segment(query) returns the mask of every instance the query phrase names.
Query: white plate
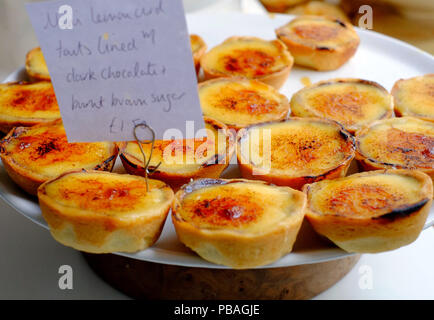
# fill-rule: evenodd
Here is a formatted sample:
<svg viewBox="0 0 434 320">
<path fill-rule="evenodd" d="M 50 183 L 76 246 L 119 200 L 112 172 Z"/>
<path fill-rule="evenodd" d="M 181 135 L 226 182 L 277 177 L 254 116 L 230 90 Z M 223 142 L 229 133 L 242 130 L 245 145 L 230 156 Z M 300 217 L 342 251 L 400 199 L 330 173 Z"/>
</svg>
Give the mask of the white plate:
<svg viewBox="0 0 434 320">
<path fill-rule="evenodd" d="M 420 75 L 434 71 L 434 60 L 432 56 L 402 42 L 370 31 L 358 30 L 361 40 L 361 44 L 355 56 L 345 65 L 338 70 L 329 72 L 317 72 L 295 67 L 281 92 L 289 97 L 296 91 L 302 88 L 301 77 L 308 77 L 313 82 L 338 77 L 350 77 L 361 78 L 375 81 L 383 85 L 386 89 L 390 90 L 394 82 L 399 79 Z M 237 14 L 212 15 L 198 14 L 190 14 L 187 18 L 190 33 L 196 33 L 202 36 L 210 48 L 222 42 L 225 38 L 235 35 L 248 35 L 271 39 L 275 38 L 274 29 L 290 21 L 290 16 L 278 15 L 271 16 L 265 15 L 258 16 Z M 161 236 L 154 246 L 146 250 L 133 254 L 121 254 L 121 255 L 141 260 L 167 264 L 195 267 L 214 268 L 226 268 L 205 261 L 182 245 L 177 238 L 170 217 L 166 222 Z M 293 252 L 265 268 L 290 266 L 314 263 L 341 258 L 350 255 L 332 244 L 316 235 L 308 223 L 304 223 L 297 240 Z M 42 216 L 36 198 L 29 196 L 18 188 L 8 177 L 2 165 L 0 165 L 0 196 L 19 212 L 41 226 L 48 228 Z M 21 80 L 26 77 L 24 69 L 20 69 L 8 77 L 5 81 L 12 81 Z M 239 174 L 236 164 L 231 166 L 224 173 L 223 177 L 233 177 Z M 425 228 L 434 225 L 434 210 L 431 209 Z M 114 171 L 123 172 L 118 160 Z"/>
</svg>

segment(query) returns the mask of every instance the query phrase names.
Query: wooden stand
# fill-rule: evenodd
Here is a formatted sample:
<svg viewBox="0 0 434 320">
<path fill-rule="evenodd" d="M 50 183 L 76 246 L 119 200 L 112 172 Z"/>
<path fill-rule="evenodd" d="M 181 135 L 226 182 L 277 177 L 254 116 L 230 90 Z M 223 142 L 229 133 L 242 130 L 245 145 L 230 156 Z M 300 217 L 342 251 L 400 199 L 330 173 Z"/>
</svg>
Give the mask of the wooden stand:
<svg viewBox="0 0 434 320">
<path fill-rule="evenodd" d="M 242 300 L 279 299 L 310 299 L 332 286 L 348 273 L 359 260 L 360 255 L 355 255 L 337 260 L 307 265 L 279 268 L 240 270 L 197 268 L 167 265 L 142 261 L 111 254 L 95 254 L 83 253 L 85 258 L 94 271 L 112 286 L 133 298 L 142 299 L 166 299 L 170 300 L 189 299 L 195 300 L 212 299 L 227 300 L 238 299 Z"/>
</svg>

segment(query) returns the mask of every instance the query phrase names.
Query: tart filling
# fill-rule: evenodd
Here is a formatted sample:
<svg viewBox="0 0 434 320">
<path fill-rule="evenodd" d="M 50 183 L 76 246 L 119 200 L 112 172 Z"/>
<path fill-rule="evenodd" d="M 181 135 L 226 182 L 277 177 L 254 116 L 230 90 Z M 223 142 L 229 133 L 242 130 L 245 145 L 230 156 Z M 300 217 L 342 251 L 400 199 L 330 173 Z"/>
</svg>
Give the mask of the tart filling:
<svg viewBox="0 0 434 320">
<path fill-rule="evenodd" d="M 271 86 L 265 84 L 255 80 L 240 79 L 220 78 L 221 79 L 211 80 L 204 82 L 199 85 L 199 96 L 202 109 L 204 115 L 221 121 L 230 127 L 237 129 L 245 127 L 252 124 L 276 120 L 285 119 L 289 112 L 289 103 L 288 99 Z"/>
<path fill-rule="evenodd" d="M 27 127 L 18 127 L 14 129 L 10 133 L 1 143 L 1 157 L 3 162 L 11 166 L 14 170 L 41 182 L 55 177 L 64 172 L 70 170 L 83 168 L 90 169 L 102 169 L 111 170 L 118 150 L 115 144 L 110 142 L 86 143 L 68 143 L 66 135 L 61 121 L 58 120 L 50 124 Z"/>
<path fill-rule="evenodd" d="M 375 120 L 393 117 L 393 98 L 384 88 L 375 82 L 358 79 L 332 79 L 315 84 L 302 89 L 293 95 L 291 102 L 291 108 L 293 115 L 301 117 L 322 117 L 331 119 L 339 122 L 348 130 L 352 132 Z"/>
<path fill-rule="evenodd" d="M 396 113 L 401 116 L 414 116 L 425 120 L 434 121 L 434 74 L 428 74 L 426 75 L 397 81 L 392 90 L 392 94 L 394 98 Z"/>
<path fill-rule="evenodd" d="M 377 121 L 373 123 L 368 127 L 358 131 L 356 134 L 357 148 L 357 159 L 364 161 L 373 167 L 384 168 L 398 168 L 417 169 L 432 170 L 434 167 L 434 124 L 430 122 L 410 117 L 404 117 Z"/>
<path fill-rule="evenodd" d="M 35 83 L 17 82 L 0 84 L 0 129 L 6 132 L 15 126 L 21 125 L 26 126 L 34 125 L 39 123 L 52 121 L 56 119 L 60 119 L 60 112 L 51 82 L 42 81 Z"/>
<path fill-rule="evenodd" d="M 266 176 L 297 177 L 307 177 L 311 178 L 323 175 L 340 167 L 348 165 L 354 155 L 355 145 L 352 137 L 338 124 L 324 119 L 306 118 L 290 118 L 285 121 L 275 122 L 249 127 L 245 134 L 238 141 L 238 160 L 241 165 L 245 164 L 254 167 L 259 174 L 262 170 Z M 258 175 L 257 179 L 261 179 L 261 175 Z"/>
<path fill-rule="evenodd" d="M 293 214 L 296 208 L 297 204 L 293 195 L 284 188 L 273 188 L 268 185 L 260 183 L 244 181 L 225 182 L 224 180 L 219 180 L 216 184 L 203 187 L 186 194 L 182 199 L 182 204 L 177 211 L 177 216 L 186 222 L 198 228 L 213 230 L 231 230 L 244 233 L 260 233 L 276 226 L 279 222 L 288 218 Z M 261 202 L 256 201 L 260 198 Z"/>
<path fill-rule="evenodd" d="M 250 78 L 259 78 L 281 71 L 286 68 L 291 67 L 293 60 L 290 54 L 282 43 L 278 40 L 267 41 L 259 38 L 249 37 L 233 37 L 228 39 L 220 45 L 213 48 L 202 57 L 201 62 L 202 67 L 217 76 L 240 76 Z"/>
<path fill-rule="evenodd" d="M 343 178 L 333 180 L 321 181 L 308 187 L 308 199 L 310 208 L 319 214 L 340 216 L 353 219 L 371 219 L 399 217 L 401 215 L 405 215 L 408 210 L 413 210 L 424 205 L 429 199 L 425 189 L 427 188 L 424 181 L 418 178 L 395 171 L 374 171 L 369 174 L 357 174 Z"/>
</svg>

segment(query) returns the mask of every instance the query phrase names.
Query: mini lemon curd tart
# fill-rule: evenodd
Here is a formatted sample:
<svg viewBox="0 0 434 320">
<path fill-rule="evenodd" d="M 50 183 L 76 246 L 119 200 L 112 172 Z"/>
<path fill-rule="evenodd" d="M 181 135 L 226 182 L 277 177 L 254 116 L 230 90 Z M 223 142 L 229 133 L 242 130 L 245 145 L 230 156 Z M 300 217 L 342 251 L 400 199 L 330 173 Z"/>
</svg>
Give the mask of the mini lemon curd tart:
<svg viewBox="0 0 434 320">
<path fill-rule="evenodd" d="M 43 81 L 37 83 L 15 82 L 0 84 L 0 131 L 7 134 L 13 127 L 20 126 L 32 126 L 37 124 L 50 122 L 61 118 L 59 109 L 53 88 L 51 82 Z"/>
<path fill-rule="evenodd" d="M 294 94 L 291 100 L 291 109 L 292 115 L 299 117 L 322 117 L 331 119 L 339 122 L 351 133 L 376 120 L 390 118 L 394 115 L 393 110 L 393 99 L 386 89 L 377 83 L 372 81 L 358 79 L 344 78 L 338 78 L 319 82 L 304 88 Z"/>
<path fill-rule="evenodd" d="M 218 120 L 224 123 L 230 128 L 237 130 L 253 124 L 277 120 L 286 119 L 290 112 L 290 105 L 288 99 L 273 87 L 259 81 L 239 78 L 220 78 L 202 82 L 199 86 L 199 95 L 202 111 L 204 115 Z"/>
<path fill-rule="evenodd" d="M 45 60 L 42 51 L 40 47 L 36 47 L 28 52 L 26 56 L 25 65 L 26 71 L 29 77 L 33 81 L 39 81 L 44 80 L 49 81 L 51 80 Z"/>
<path fill-rule="evenodd" d="M 299 16 L 292 20 L 287 24 L 277 29 L 276 34 L 279 39 L 284 42 L 293 56 L 296 64 L 321 71 L 332 70 L 338 69 L 352 57 L 356 51 L 360 41 L 359 37 L 351 24 L 335 18 L 316 16 Z"/>
<path fill-rule="evenodd" d="M 241 77 L 259 80 L 278 89 L 282 86 L 288 77 L 293 64 L 293 58 L 283 43 L 277 39 L 269 41 L 254 37 L 245 37 L 235 36 L 229 38 L 219 45 L 213 48 L 202 56 L 200 63 L 203 70 L 205 80 L 222 77 Z"/>
<path fill-rule="evenodd" d="M 205 52 L 206 52 L 207 46 L 203 39 L 198 35 L 193 34 L 191 35 L 190 36 L 190 41 L 192 52 L 196 73 L 198 76 L 200 69 L 200 59 Z"/>
<path fill-rule="evenodd" d="M 411 116 L 434 122 L 434 74 L 426 74 L 426 75 L 405 79 L 398 80 L 394 85 L 392 89 L 392 93 L 394 100 L 395 112 L 397 116 Z"/>
<path fill-rule="evenodd" d="M 205 126 L 207 137 L 191 139 L 165 140 L 156 140 L 152 152 L 152 156 L 148 168 L 150 171 L 155 170 L 150 176 L 155 179 L 162 180 L 175 190 L 179 189 L 183 185 L 187 183 L 192 179 L 204 177 L 213 178 L 218 178 L 228 165 L 235 150 L 235 145 L 234 136 L 223 123 L 213 119 L 205 117 Z M 128 173 L 136 175 L 145 176 L 145 172 L 144 159 L 139 147 L 138 142 L 125 142 L 119 143 L 120 154 L 120 158 L 125 169 Z M 150 155 L 151 149 L 151 143 L 142 145 L 147 160 Z M 155 169 L 159 163 L 161 163 L 156 170 Z"/>
<path fill-rule="evenodd" d="M 207 261 L 239 269 L 251 268 L 272 263 L 291 251 L 302 223 L 306 204 L 306 197 L 302 192 L 286 187 L 271 186 L 263 182 L 238 179 L 227 180 L 221 179 L 198 179 L 186 185 L 176 193 L 172 209 L 172 220 L 179 240 Z"/>
<path fill-rule="evenodd" d="M 81 170 L 64 173 L 58 177 L 41 185 L 38 190 L 38 198 L 42 214 L 48 225 L 54 239 L 66 246 L 82 251 L 92 253 L 135 252 L 146 249 L 154 244 L 159 237 L 174 198 L 173 190 L 161 181 L 148 179 L 148 188 L 144 177 L 106 172 Z"/>
<path fill-rule="evenodd" d="M 263 180 L 278 185 L 291 187 L 300 190 L 305 184 L 327 179 L 333 179 L 345 175 L 355 154 L 355 145 L 354 138 L 338 123 L 330 120 L 317 118 L 289 118 L 288 120 L 277 122 L 272 122 L 249 127 L 239 134 L 237 140 L 237 158 L 242 177 L 248 179 Z"/>
<path fill-rule="evenodd" d="M 118 149 L 115 143 L 109 142 L 87 143 L 68 143 L 64 129 L 61 120 L 57 120 L 52 123 L 38 125 L 31 127 L 17 127 L 11 130 L 7 136 L 0 142 L 0 157 L 7 173 L 14 182 L 27 192 L 36 196 L 38 186 L 44 182 L 56 177 L 66 171 L 77 169 L 91 169 L 111 171 L 117 156 Z"/>
<path fill-rule="evenodd" d="M 396 249 L 409 244 L 416 240 L 422 230 L 431 206 L 433 187 L 430 177 L 422 172 L 414 170 L 401 170 L 382 170 L 360 173 L 338 179 L 323 181 L 304 186 L 304 191 L 307 197 L 306 217 L 317 232 L 327 238 L 346 251 L 360 253 L 374 253 Z"/>
<path fill-rule="evenodd" d="M 434 123 L 411 117 L 403 117 L 376 121 L 364 128 L 356 132 L 356 143 L 357 147 L 356 158 L 361 166 L 364 170 L 391 169 L 415 169 L 423 171 L 433 178 L 434 176 Z"/>
</svg>

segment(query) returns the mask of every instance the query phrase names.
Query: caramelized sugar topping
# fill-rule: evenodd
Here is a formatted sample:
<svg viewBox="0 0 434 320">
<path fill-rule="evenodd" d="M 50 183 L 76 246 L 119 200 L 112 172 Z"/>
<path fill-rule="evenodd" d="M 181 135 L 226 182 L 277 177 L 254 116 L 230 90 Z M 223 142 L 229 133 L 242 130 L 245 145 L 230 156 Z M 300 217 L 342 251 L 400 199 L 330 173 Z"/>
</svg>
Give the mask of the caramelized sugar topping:
<svg viewBox="0 0 434 320">
<path fill-rule="evenodd" d="M 374 99 L 370 99 L 369 95 L 359 91 L 355 90 L 356 91 L 349 91 L 341 94 L 329 93 L 325 93 L 311 97 L 309 100 L 315 106 L 317 110 L 327 116 L 335 118 L 337 117 L 343 119 L 350 119 L 355 116 L 359 118 L 363 116 L 362 107 L 364 104 L 376 102 L 374 101 L 368 101 Z"/>
<path fill-rule="evenodd" d="M 40 84 L 37 88 L 36 85 L 15 85 L 9 86 L 2 90 L 0 87 L 0 92 L 2 91 L 7 92 L 7 99 L 6 103 L 10 108 L 15 110 L 36 112 L 37 111 L 59 111 L 57 101 L 55 96 L 53 87 L 50 85 L 45 85 Z"/>
<path fill-rule="evenodd" d="M 62 199 L 73 203 L 79 208 L 83 210 L 100 211 L 130 211 L 134 209 L 139 200 L 147 196 L 146 184 L 141 181 L 115 181 L 111 182 L 105 181 L 100 181 L 93 178 L 86 179 L 81 178 L 72 180 L 73 187 L 70 185 L 59 185 L 59 189 L 58 192 Z"/>
<path fill-rule="evenodd" d="M 332 212 L 334 212 L 339 215 L 356 216 L 362 218 L 371 216 L 379 212 L 384 212 L 386 213 L 394 209 L 403 197 L 396 192 L 396 190 L 388 190 L 384 186 L 376 185 L 363 184 L 358 186 L 344 186 L 340 189 L 337 190 L 332 198 L 328 199 L 328 209 Z"/>
<path fill-rule="evenodd" d="M 394 212 L 404 211 L 409 208 L 413 208 L 415 204 L 423 204 L 426 199 L 423 190 L 422 181 L 418 178 L 403 174 L 391 172 L 381 173 L 374 172 L 358 174 L 334 180 L 323 181 L 312 185 L 308 188 L 308 197 L 310 202 L 310 206 L 318 213 L 342 216 L 356 219 L 373 218 L 379 217 Z"/>
<path fill-rule="evenodd" d="M 37 165 L 45 166 L 53 163 L 66 161 L 71 162 L 76 161 L 80 161 L 83 155 L 101 152 L 101 145 L 97 143 L 68 143 L 63 127 L 60 125 L 48 127 L 43 127 L 33 130 L 23 130 L 22 133 L 14 137 L 15 140 L 12 148 L 7 151 L 13 153 L 15 158 L 26 159 L 39 163 Z"/>
<path fill-rule="evenodd" d="M 241 143 L 250 142 L 250 161 L 258 168 L 267 167 L 267 151 L 268 147 L 270 151 L 271 167 L 271 171 L 276 170 L 275 173 L 286 174 L 292 176 L 316 176 L 333 169 L 339 166 L 353 156 L 354 152 L 354 144 L 347 134 L 342 132 L 339 126 L 332 123 L 326 123 L 301 119 L 294 119 L 289 121 L 262 126 L 257 128 L 253 126 L 247 140 L 245 140 Z M 266 136 L 268 129 L 271 135 L 271 143 L 267 144 L 268 137 Z M 259 129 L 259 138 L 252 132 Z M 255 159 L 261 162 L 256 163 Z M 258 147 L 254 146 L 259 143 Z"/>
<path fill-rule="evenodd" d="M 209 229 L 231 229 L 246 232 L 262 232 L 268 228 L 274 228 L 278 222 L 288 218 L 294 211 L 299 209 L 299 199 L 292 194 L 291 189 L 274 187 L 260 183 L 244 181 L 235 181 L 222 184 L 220 183 L 195 189 L 189 185 L 184 189 L 193 188 L 185 193 L 182 198 L 180 208 L 176 210 L 176 214 L 185 221 L 197 227 Z"/>
<path fill-rule="evenodd" d="M 255 77 L 264 75 L 269 74 L 275 62 L 275 58 L 265 52 L 259 50 L 249 49 L 236 49 L 231 52 L 231 54 L 223 57 L 223 61 L 225 69 L 231 73 L 243 75 L 251 76 Z"/>
<path fill-rule="evenodd" d="M 278 105 L 277 101 L 268 99 L 261 95 L 256 91 L 247 89 L 239 90 L 235 90 L 228 87 L 224 87 L 221 91 L 221 97 L 218 103 L 215 104 L 215 106 L 244 113 L 251 114 L 255 115 L 268 113 L 273 111 Z"/>
<path fill-rule="evenodd" d="M 387 131 L 387 138 L 385 146 L 388 153 L 388 157 L 393 160 L 403 163 L 408 167 L 428 167 L 430 168 L 434 166 L 434 137 L 412 132 L 407 132 L 394 128 L 392 128 Z"/>
<path fill-rule="evenodd" d="M 210 197 L 196 201 L 185 201 L 183 205 L 185 210 L 187 210 L 193 213 L 190 218 L 192 222 L 204 223 L 220 227 L 229 225 L 236 227 L 253 222 L 258 219 L 258 216 L 262 214 L 263 210 L 257 203 L 253 202 L 251 198 L 247 195 L 238 195 L 235 197 L 229 192 L 222 188 L 221 193 L 214 197 Z"/>
</svg>

